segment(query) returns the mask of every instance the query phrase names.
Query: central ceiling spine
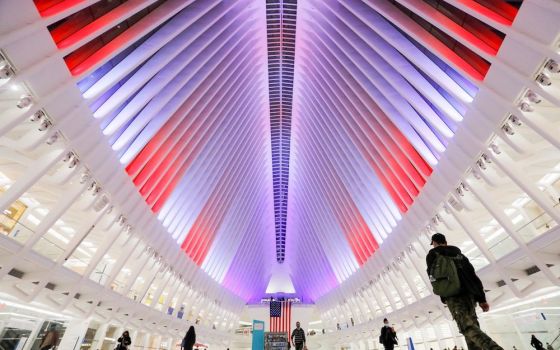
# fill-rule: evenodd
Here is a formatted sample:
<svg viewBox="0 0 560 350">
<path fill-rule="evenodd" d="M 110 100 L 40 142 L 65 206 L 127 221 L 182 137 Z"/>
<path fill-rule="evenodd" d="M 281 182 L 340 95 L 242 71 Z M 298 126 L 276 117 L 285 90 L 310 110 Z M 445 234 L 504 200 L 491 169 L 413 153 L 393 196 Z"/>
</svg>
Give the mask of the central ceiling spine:
<svg viewBox="0 0 560 350">
<path fill-rule="evenodd" d="M 284 263 L 285 249 L 289 174 L 292 104 L 295 48 L 296 26 L 297 0 L 266 0 L 268 56 L 269 88 L 272 160 L 275 220 L 277 262 Z"/>
</svg>

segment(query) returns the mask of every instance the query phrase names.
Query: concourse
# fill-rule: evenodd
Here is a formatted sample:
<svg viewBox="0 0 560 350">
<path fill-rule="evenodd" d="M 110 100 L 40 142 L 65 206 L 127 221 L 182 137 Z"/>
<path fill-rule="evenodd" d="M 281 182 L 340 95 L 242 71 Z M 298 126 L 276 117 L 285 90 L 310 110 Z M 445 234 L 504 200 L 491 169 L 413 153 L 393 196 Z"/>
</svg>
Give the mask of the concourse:
<svg viewBox="0 0 560 350">
<path fill-rule="evenodd" d="M 556 0 L 0 0 L 0 350 L 441 350 L 560 349 L 560 2 Z"/>
</svg>

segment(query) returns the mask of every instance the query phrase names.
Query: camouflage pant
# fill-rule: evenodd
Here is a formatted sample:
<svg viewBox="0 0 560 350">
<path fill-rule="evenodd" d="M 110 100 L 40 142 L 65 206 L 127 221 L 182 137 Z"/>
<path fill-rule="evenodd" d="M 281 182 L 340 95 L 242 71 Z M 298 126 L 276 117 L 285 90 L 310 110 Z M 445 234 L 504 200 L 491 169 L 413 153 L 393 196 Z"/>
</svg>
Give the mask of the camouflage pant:
<svg viewBox="0 0 560 350">
<path fill-rule="evenodd" d="M 447 298 L 446 303 L 452 315 L 458 326 L 459 330 L 465 339 L 469 350 L 503 350 L 503 348 L 496 343 L 486 334 L 481 330 L 478 320 L 475 308 L 476 304 L 472 297 L 467 295 L 468 296 L 456 296 Z"/>
</svg>

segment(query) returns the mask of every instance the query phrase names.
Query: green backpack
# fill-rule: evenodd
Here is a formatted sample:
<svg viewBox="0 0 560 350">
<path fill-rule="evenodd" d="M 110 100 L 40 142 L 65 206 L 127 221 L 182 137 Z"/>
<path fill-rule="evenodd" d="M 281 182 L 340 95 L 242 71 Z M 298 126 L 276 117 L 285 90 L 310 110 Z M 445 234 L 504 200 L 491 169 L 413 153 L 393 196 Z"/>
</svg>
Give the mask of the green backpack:
<svg viewBox="0 0 560 350">
<path fill-rule="evenodd" d="M 443 297 L 448 297 L 458 295 L 461 290 L 461 285 L 456 262 L 461 263 L 463 256 L 460 254 L 455 257 L 446 256 L 436 253 L 436 258 L 432 266 L 430 273 L 430 281 L 432 285 L 434 294 Z"/>
</svg>

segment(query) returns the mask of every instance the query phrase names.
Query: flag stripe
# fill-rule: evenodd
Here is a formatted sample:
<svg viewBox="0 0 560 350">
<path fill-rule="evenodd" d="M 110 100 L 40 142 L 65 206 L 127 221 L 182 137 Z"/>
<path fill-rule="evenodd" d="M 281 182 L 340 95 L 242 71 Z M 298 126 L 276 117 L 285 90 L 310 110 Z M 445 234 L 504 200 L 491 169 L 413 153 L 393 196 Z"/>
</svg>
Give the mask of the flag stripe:
<svg viewBox="0 0 560 350">
<path fill-rule="evenodd" d="M 270 307 L 270 321 L 269 319 L 270 328 L 269 326 L 271 332 L 285 332 L 289 334 L 291 326 L 291 301 L 282 301 L 280 302 L 271 302 Z"/>
</svg>

